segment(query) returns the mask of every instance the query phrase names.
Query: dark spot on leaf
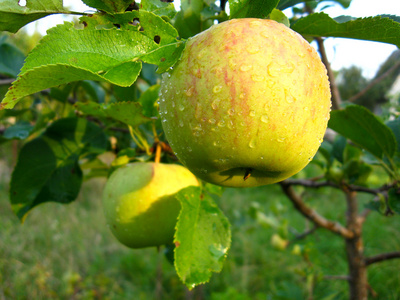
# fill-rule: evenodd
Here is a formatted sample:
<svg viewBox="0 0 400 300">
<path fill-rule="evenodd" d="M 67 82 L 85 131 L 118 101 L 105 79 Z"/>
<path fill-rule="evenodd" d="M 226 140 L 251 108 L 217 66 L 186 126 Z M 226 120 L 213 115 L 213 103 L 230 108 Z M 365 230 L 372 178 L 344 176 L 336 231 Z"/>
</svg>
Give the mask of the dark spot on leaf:
<svg viewBox="0 0 400 300">
<path fill-rule="evenodd" d="M 18 193 L 15 191 L 13 191 L 13 195 L 16 195 Z"/>
<path fill-rule="evenodd" d="M 175 246 L 177 249 L 180 245 L 180 242 L 178 241 L 175 242 Z"/>
<path fill-rule="evenodd" d="M 163 56 L 160 60 L 162 62 L 164 62 L 166 60 Z"/>
<path fill-rule="evenodd" d="M 121 27 L 120 24 L 112 24 L 119 29 Z"/>
<path fill-rule="evenodd" d="M 158 44 L 160 44 L 161 37 L 157 35 L 155 36 L 154 37 L 154 41 Z"/>
<path fill-rule="evenodd" d="M 88 26 L 87 22 L 83 21 L 82 23 L 84 27 L 87 27 Z"/>
<path fill-rule="evenodd" d="M 75 168 L 71 169 L 71 174 L 75 174 L 75 169 L 73 169 Z"/>
<path fill-rule="evenodd" d="M 201 194 L 200 196 L 200 200 L 203 200 L 204 198 L 204 194 Z"/>
</svg>

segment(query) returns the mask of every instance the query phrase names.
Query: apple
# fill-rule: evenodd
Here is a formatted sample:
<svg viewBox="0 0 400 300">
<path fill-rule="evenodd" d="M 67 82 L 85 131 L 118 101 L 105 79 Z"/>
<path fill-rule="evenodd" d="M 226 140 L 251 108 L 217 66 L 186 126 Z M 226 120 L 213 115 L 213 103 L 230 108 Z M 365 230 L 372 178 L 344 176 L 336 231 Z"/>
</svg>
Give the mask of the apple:
<svg viewBox="0 0 400 300">
<path fill-rule="evenodd" d="M 172 242 L 174 234 L 177 218 L 180 211 L 180 203 L 174 196 L 181 190 L 189 186 L 198 186 L 199 182 L 195 176 L 183 166 L 173 164 L 151 163 L 133 163 L 120 168 L 112 173 L 105 186 L 103 193 L 103 206 L 106 220 L 114 236 L 123 244 L 132 248 L 140 248 L 163 245 Z"/>
<path fill-rule="evenodd" d="M 205 181 L 222 186 L 247 187 L 269 184 L 283 180 L 302 170 L 314 156 L 322 141 L 329 117 L 331 104 L 329 83 L 326 70 L 317 53 L 312 46 L 298 34 L 282 24 L 271 20 L 257 19 L 235 19 L 215 25 L 188 40 L 186 47 L 180 60 L 170 72 L 164 73 L 160 92 L 159 109 L 164 131 L 171 147 L 181 162 L 194 174 Z"/>
</svg>

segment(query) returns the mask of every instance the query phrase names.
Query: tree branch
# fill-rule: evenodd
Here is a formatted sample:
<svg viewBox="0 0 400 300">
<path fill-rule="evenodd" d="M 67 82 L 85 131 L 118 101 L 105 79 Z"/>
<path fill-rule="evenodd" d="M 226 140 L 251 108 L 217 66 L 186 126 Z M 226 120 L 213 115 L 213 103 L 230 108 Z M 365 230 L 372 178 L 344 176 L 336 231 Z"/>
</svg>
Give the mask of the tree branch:
<svg viewBox="0 0 400 300">
<path fill-rule="evenodd" d="M 371 194 L 376 195 L 380 194 L 396 186 L 397 180 L 390 184 L 386 184 L 378 188 L 373 189 L 371 188 L 360 186 L 343 184 L 343 187 L 333 182 L 329 181 L 318 182 L 314 180 L 308 179 L 288 179 L 283 182 L 289 185 L 300 185 L 305 187 L 314 188 L 329 187 L 333 187 L 342 190 L 344 186 L 350 191 L 367 193 Z"/>
<path fill-rule="evenodd" d="M 322 278 L 326 280 L 342 280 L 349 281 L 350 279 L 351 278 L 347 275 L 326 275 Z"/>
<path fill-rule="evenodd" d="M 381 262 L 386 260 L 400 258 L 400 251 L 398 252 L 393 252 L 385 253 L 370 257 L 365 258 L 365 264 L 368 266 L 374 263 Z"/>
<path fill-rule="evenodd" d="M 291 185 L 284 181 L 279 184 L 286 195 L 291 201 L 297 210 L 304 216 L 308 219 L 312 221 L 316 226 L 325 228 L 333 232 L 346 238 L 352 238 L 354 235 L 354 233 L 343 226 L 340 223 L 329 220 L 320 215 L 315 211 L 307 206 L 299 195 L 296 193 Z"/>
<path fill-rule="evenodd" d="M 367 92 L 375 85 L 382 81 L 383 80 L 387 77 L 400 66 L 400 61 L 397 62 L 397 63 L 393 65 L 393 66 L 380 76 L 374 80 L 369 83 L 364 89 L 355 95 L 348 99 L 349 102 L 354 102 L 364 95 Z"/>
<path fill-rule="evenodd" d="M 329 76 L 330 85 L 332 96 L 332 108 L 335 110 L 340 109 L 341 104 L 342 102 L 338 87 L 336 83 L 334 74 L 329 62 L 325 49 L 323 39 L 320 37 L 314 38 L 317 42 L 318 46 L 318 50 L 321 56 L 321 59 L 325 66 L 327 70 L 328 78 Z"/>
<path fill-rule="evenodd" d="M 16 80 L 15 78 L 8 78 L 6 79 L 0 79 L 0 85 L 6 85 L 10 84 Z"/>
</svg>

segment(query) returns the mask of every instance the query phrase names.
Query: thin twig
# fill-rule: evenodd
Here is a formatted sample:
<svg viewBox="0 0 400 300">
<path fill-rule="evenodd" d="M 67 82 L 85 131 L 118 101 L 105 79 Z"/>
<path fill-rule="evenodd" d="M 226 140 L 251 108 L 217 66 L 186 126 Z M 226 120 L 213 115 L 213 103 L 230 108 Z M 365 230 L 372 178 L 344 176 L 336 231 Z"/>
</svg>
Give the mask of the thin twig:
<svg viewBox="0 0 400 300">
<path fill-rule="evenodd" d="M 374 263 L 381 262 L 386 260 L 400 258 L 400 251 L 396 252 L 383 253 L 375 256 L 365 258 L 365 264 L 368 266 Z"/>
<path fill-rule="evenodd" d="M 324 217 L 320 215 L 314 210 L 310 208 L 306 205 L 301 197 L 296 193 L 291 185 L 286 183 L 284 181 L 280 183 L 280 185 L 283 191 L 291 201 L 297 210 L 304 216 L 308 219 L 312 221 L 316 226 L 325 228 L 333 232 L 346 238 L 352 238 L 354 235 L 354 233 L 343 226 L 340 223 L 329 220 Z"/>
<path fill-rule="evenodd" d="M 393 65 L 393 66 L 380 76 L 374 80 L 369 83 L 365 88 L 355 95 L 348 99 L 349 102 L 353 102 L 357 100 L 361 97 L 367 92 L 375 85 L 382 81 L 383 80 L 387 77 L 400 66 L 400 61 Z"/>
<path fill-rule="evenodd" d="M 0 85 L 6 85 L 10 84 L 16 80 L 15 78 L 8 78 L 6 79 L 0 79 Z"/>
<path fill-rule="evenodd" d="M 322 279 L 329 280 L 342 280 L 349 281 L 350 279 L 351 278 L 347 275 L 326 275 L 322 277 L 324 278 Z"/>
<path fill-rule="evenodd" d="M 292 242 L 296 240 L 300 240 L 303 239 L 309 235 L 314 233 L 318 228 L 319 227 L 315 225 L 314 227 L 308 230 L 307 230 L 300 234 L 296 234 L 294 239 L 295 240 L 291 241 Z"/>
<path fill-rule="evenodd" d="M 318 46 L 318 50 L 321 56 L 321 59 L 325 66 L 327 70 L 327 73 L 329 78 L 332 96 L 332 108 L 335 110 L 340 109 L 342 101 L 341 98 L 339 90 L 336 83 L 334 74 L 329 62 L 325 49 L 323 38 L 319 37 L 314 38 L 317 42 Z"/>
</svg>

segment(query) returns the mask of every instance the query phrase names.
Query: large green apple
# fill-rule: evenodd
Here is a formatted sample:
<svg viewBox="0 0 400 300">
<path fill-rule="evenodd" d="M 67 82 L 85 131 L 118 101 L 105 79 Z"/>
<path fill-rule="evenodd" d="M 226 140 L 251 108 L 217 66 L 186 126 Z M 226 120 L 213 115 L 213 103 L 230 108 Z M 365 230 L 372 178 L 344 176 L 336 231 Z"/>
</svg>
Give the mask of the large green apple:
<svg viewBox="0 0 400 300">
<path fill-rule="evenodd" d="M 176 223 L 180 208 L 179 201 L 173 196 L 180 190 L 189 186 L 198 186 L 199 183 L 196 177 L 185 168 L 179 165 L 155 163 L 134 163 L 117 169 L 110 177 L 105 186 L 103 193 L 103 204 L 106 220 L 114 236 L 123 244 L 132 248 L 141 248 L 153 246 L 158 246 L 172 242 Z"/>
<path fill-rule="evenodd" d="M 190 171 L 203 180 L 223 186 L 246 187 L 269 184 L 286 179 L 304 168 L 314 156 L 323 138 L 327 125 L 331 105 L 329 83 L 326 70 L 314 48 L 298 34 L 285 26 L 272 20 L 250 19 L 235 19 L 218 24 L 192 38 L 188 42 L 180 60 L 169 73 L 164 73 L 160 95 L 159 109 L 164 130 L 169 143 L 179 159 Z"/>
</svg>

